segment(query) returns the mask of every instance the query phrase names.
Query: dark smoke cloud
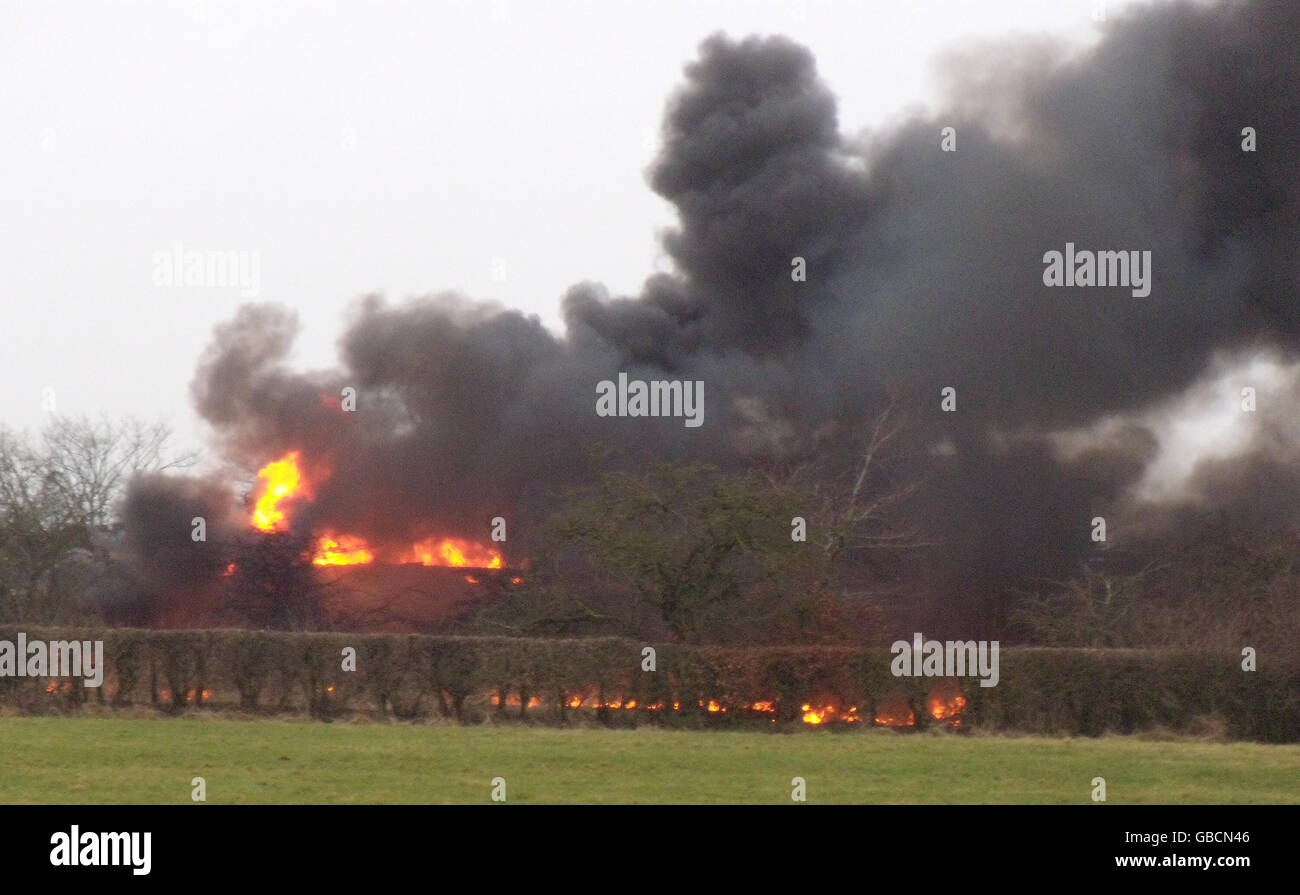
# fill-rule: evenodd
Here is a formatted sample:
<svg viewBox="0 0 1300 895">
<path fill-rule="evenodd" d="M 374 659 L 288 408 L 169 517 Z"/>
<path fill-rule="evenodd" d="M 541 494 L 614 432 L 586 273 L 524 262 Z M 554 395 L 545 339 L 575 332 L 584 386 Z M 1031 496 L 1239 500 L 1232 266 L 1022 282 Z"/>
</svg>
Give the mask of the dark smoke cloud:
<svg viewBox="0 0 1300 895">
<path fill-rule="evenodd" d="M 667 235 L 665 246 L 689 285 L 688 292 L 706 320 L 714 348 L 737 346 L 752 352 L 773 352 L 810 334 L 810 313 L 831 299 L 823 276 L 814 276 L 808 284 L 791 281 L 791 259 L 800 255 L 816 270 L 833 269 L 852 260 L 842 256 L 845 232 L 859 226 L 866 214 L 867 182 L 847 166 L 833 96 L 817 77 L 812 53 L 785 38 L 750 38 L 738 44 L 716 35 L 703 43 L 700 60 L 686 67 L 687 84 L 671 102 L 664 128 L 664 149 L 649 178 L 654 189 L 677 207 L 681 228 Z"/>
<path fill-rule="evenodd" d="M 151 473 L 137 475 L 131 482 L 118 510 L 125 523 L 122 551 L 135 580 L 129 587 L 105 579 L 97 596 L 101 609 L 111 617 L 126 619 L 137 624 L 146 618 L 169 624 L 195 624 L 210 619 L 220 595 L 216 584 L 231 558 L 231 545 L 245 528 L 244 518 L 237 516 L 228 483 L 212 479 Z M 195 517 L 203 518 L 203 540 L 196 540 Z"/>
<path fill-rule="evenodd" d="M 1293 357 L 1300 325 L 1296 242 L 1300 107 L 1300 3 L 1256 1 L 1215 6 L 1160 6 L 1113 21 L 1100 45 L 1072 60 L 1036 43 L 969 55 L 951 63 L 956 86 L 944 112 L 882 133 L 845 136 L 810 52 L 785 38 L 707 38 L 666 110 L 662 152 L 649 173 L 650 185 L 677 208 L 679 224 L 664 240 L 676 272 L 649 277 L 640 296 L 612 297 L 598 284 L 580 283 L 563 296 L 564 339 L 522 314 L 447 294 L 394 306 L 374 297 L 362 300 L 341 339 L 339 369 L 301 374 L 283 366 L 297 326 L 293 314 L 273 306 L 249 306 L 218 330 L 193 382 L 197 408 L 214 427 L 227 457 L 251 469 L 292 448 L 331 470 L 301 523 L 385 539 L 438 533 L 478 537 L 494 514 L 525 525 L 543 515 L 555 487 L 592 476 L 602 452 L 629 462 L 660 456 L 731 463 L 804 450 L 820 435 L 875 412 L 887 388 L 914 395 L 909 452 L 929 479 L 913 510 L 944 546 L 921 562 L 931 621 L 994 621 L 998 587 L 1066 572 L 1090 550 L 1088 521 L 1120 501 L 1158 449 L 1140 413 L 1198 380 L 1215 351 L 1271 348 Z M 705 427 L 686 430 L 679 420 L 608 420 L 594 415 L 595 383 L 623 370 L 633 377 L 702 379 L 706 384 Z M 1049 289 L 1042 284 L 1043 252 L 1078 247 L 1152 252 L 1152 294 L 1137 299 L 1126 289 Z M 1128 418 L 1124 434 L 1068 461 L 1052 446 L 1051 432 L 1086 426 L 1107 415 Z M 1269 483 L 1248 451 L 1231 473 L 1212 471 L 1217 500 L 1241 505 Z M 127 526 L 148 543 L 151 505 L 128 504 Z M 1266 523 L 1289 523 L 1295 502 L 1273 501 Z M 358 413 L 338 411 L 339 388 L 358 388 Z M 957 388 L 958 412 L 939 413 L 939 390 Z M 1258 128 L 1258 152 L 1240 152 L 1244 126 Z M 940 129 L 956 128 L 958 152 L 940 152 Z M 791 281 L 793 257 L 807 260 L 808 282 Z"/>
</svg>

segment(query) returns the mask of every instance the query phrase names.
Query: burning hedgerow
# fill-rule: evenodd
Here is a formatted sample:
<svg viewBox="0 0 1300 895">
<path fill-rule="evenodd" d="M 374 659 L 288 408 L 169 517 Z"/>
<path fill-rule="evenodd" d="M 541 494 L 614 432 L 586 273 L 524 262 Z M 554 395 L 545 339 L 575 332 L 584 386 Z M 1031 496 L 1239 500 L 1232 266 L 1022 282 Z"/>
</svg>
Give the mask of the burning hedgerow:
<svg viewBox="0 0 1300 895">
<path fill-rule="evenodd" d="M 103 640 L 106 669 L 102 688 L 53 688 L 45 678 L 0 677 L 0 703 L 33 712 L 70 710 L 90 702 L 106 706 L 149 705 L 168 711 L 213 709 L 296 712 L 331 717 L 347 714 L 474 721 L 492 717 L 561 724 L 577 722 L 613 725 L 755 726 L 772 730 L 806 727 L 989 730 L 1092 735 L 1150 730 L 1195 731 L 1217 726 L 1228 737 L 1275 742 L 1300 742 L 1300 666 L 1278 663 L 1246 676 L 1235 670 L 1233 654 L 1179 650 L 1005 649 L 999 686 L 985 689 L 956 679 L 893 678 L 888 650 L 828 646 L 727 648 L 664 644 L 655 673 L 641 671 L 639 642 L 613 638 L 551 639 L 222 631 L 27 629 L 28 637 L 50 640 Z M 345 647 L 357 650 L 356 671 L 342 671 L 340 658 Z M 0 640 L 16 638 L 17 630 L 0 628 Z"/>
</svg>

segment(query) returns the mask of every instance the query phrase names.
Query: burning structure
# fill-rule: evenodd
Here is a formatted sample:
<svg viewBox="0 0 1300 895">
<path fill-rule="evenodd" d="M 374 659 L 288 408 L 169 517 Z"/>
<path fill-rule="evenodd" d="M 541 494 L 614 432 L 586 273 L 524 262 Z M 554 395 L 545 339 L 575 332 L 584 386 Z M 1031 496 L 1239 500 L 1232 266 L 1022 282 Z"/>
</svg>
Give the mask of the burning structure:
<svg viewBox="0 0 1300 895">
<path fill-rule="evenodd" d="M 366 565 L 376 561 L 376 549 L 388 563 L 416 563 L 426 566 L 479 569 L 502 569 L 501 555 L 461 539 L 429 537 L 400 548 L 383 547 L 372 549 L 365 538 L 330 531 L 317 537 L 312 557 L 313 564 L 320 566 Z M 280 459 L 267 464 L 257 473 L 262 485 L 256 500 L 251 522 L 254 528 L 263 532 L 285 531 L 290 528 L 285 506 L 310 499 L 313 490 L 304 479 L 299 465 L 300 452 L 292 451 Z"/>
</svg>

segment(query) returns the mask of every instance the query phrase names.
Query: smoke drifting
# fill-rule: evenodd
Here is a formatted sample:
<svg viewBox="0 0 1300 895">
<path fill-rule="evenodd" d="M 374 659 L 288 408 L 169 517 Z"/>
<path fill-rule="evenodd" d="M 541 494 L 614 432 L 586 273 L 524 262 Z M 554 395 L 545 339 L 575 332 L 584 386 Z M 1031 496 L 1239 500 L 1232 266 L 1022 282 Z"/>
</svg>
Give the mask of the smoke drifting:
<svg viewBox="0 0 1300 895">
<path fill-rule="evenodd" d="M 980 621 L 996 588 L 1066 572 L 1091 550 L 1089 519 L 1105 513 L 1119 543 L 1191 525 L 1184 502 L 1139 500 L 1134 487 L 1170 443 L 1149 414 L 1213 373 L 1218 355 L 1297 357 L 1300 104 L 1300 4 L 1258 1 L 1211 6 L 1161 6 L 1112 21 L 1099 45 L 1075 59 L 1024 43 L 951 61 L 955 86 L 945 112 L 884 132 L 846 136 L 810 51 L 784 38 L 707 38 L 667 107 L 661 152 L 648 175 L 651 187 L 676 207 L 680 224 L 664 240 L 676 271 L 649 277 L 640 295 L 613 297 L 597 284 L 577 284 L 562 298 L 566 333 L 561 339 L 523 314 L 448 294 L 392 305 L 377 297 L 361 299 L 341 339 L 338 369 L 305 374 L 285 367 L 297 320 L 280 306 L 248 306 L 218 329 L 192 383 L 196 407 L 217 433 L 224 457 L 250 471 L 291 449 L 318 466 L 314 501 L 295 524 L 342 530 L 379 541 L 441 535 L 478 537 L 497 514 L 521 532 L 543 515 L 557 486 L 590 478 L 610 454 L 625 463 L 668 457 L 735 464 L 805 452 L 828 431 L 876 413 L 887 388 L 914 396 L 906 454 L 929 482 L 911 509 L 942 545 L 923 562 L 936 637 L 947 623 Z M 1194 472 L 1212 485 L 1213 511 L 1275 528 L 1293 522 L 1300 490 L 1294 447 L 1279 443 L 1276 418 L 1296 404 L 1293 389 L 1257 410 L 1267 436 Z M 671 419 L 602 419 L 594 413 L 595 384 L 620 372 L 644 379 L 699 379 L 707 383 L 706 425 L 692 430 Z M 1144 299 L 1123 288 L 1055 289 L 1043 286 L 1043 254 L 1071 243 L 1090 250 L 1151 251 L 1153 289 Z M 142 557 L 157 551 L 165 505 L 187 526 L 198 485 L 175 478 L 137 482 L 124 507 L 131 542 Z M 1058 434 L 1086 432 L 1107 419 L 1112 425 L 1063 452 Z M 357 413 L 339 411 L 340 389 L 357 388 Z M 940 412 L 940 389 L 957 389 L 957 412 Z M 957 152 L 940 151 L 940 131 L 955 128 Z M 1258 150 L 1242 152 L 1244 127 L 1256 128 Z M 791 280 L 794 257 L 806 259 L 807 282 Z"/>
</svg>

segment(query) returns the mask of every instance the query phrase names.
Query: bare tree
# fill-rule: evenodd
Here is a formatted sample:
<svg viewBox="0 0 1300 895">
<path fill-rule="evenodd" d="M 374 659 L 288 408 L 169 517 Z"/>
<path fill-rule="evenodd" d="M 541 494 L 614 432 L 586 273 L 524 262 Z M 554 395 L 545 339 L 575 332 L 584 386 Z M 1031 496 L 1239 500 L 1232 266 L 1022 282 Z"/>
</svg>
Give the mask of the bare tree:
<svg viewBox="0 0 1300 895">
<path fill-rule="evenodd" d="M 117 422 L 104 416 L 94 419 L 83 417 L 58 417 L 42 431 L 40 457 L 47 477 L 59 493 L 61 503 L 76 522 L 90 528 L 106 525 L 110 520 L 113 504 L 130 477 L 137 472 L 148 470 L 156 471 L 191 466 L 197 458 L 193 452 L 171 453 L 167 447 L 172 432 L 164 422 L 148 423 L 130 416 Z"/>
<path fill-rule="evenodd" d="M 100 418 L 56 418 L 36 438 L 0 427 L 0 620 L 19 621 L 68 622 L 86 617 L 88 607 L 83 604 L 88 577 L 92 576 L 92 531 L 110 522 L 113 505 L 129 477 L 139 470 L 168 468 L 193 462 L 193 455 L 170 455 L 166 449 L 170 432 L 163 423 L 148 424 L 129 418 L 119 423 Z"/>
<path fill-rule="evenodd" d="M 1278 658 L 1294 655 L 1300 638 L 1300 606 L 1295 596 L 1300 587 L 1300 542 L 1289 532 L 1266 536 L 1246 531 L 1214 530 L 1191 542 L 1165 546 L 1155 551 L 1141 569 L 1130 574 L 1114 575 L 1083 566 L 1079 575 L 1067 581 L 1047 582 L 1035 591 L 1022 594 L 1010 620 L 1023 628 L 1033 642 L 1053 646 L 1124 647 L 1170 647 L 1236 650 L 1249 645 Z"/>
<path fill-rule="evenodd" d="M 922 484 L 919 479 L 899 472 L 897 453 L 907 425 L 890 400 L 879 413 L 843 435 L 832 446 L 818 445 L 794 464 L 769 470 L 767 474 L 775 487 L 806 495 L 809 538 L 819 545 L 825 560 L 817 588 L 833 590 L 839 598 L 856 599 L 881 597 L 889 589 L 882 583 L 891 578 L 894 567 L 903 553 L 929 544 L 919 526 L 904 519 L 903 506 Z"/>
</svg>

